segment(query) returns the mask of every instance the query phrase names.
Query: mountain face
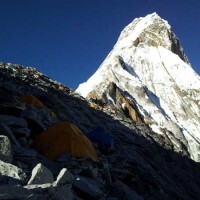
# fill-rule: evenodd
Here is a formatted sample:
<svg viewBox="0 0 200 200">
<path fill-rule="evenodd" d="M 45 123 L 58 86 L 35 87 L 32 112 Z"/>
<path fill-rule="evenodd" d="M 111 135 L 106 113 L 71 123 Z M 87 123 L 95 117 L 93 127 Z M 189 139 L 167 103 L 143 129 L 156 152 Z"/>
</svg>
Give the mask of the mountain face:
<svg viewBox="0 0 200 200">
<path fill-rule="evenodd" d="M 156 135 L 160 135 L 163 141 L 161 145 L 165 148 L 178 152 L 189 157 L 197 162 L 200 162 L 200 78 L 191 67 L 189 62 L 178 39 L 167 22 L 154 13 L 142 18 L 138 18 L 125 27 L 121 33 L 117 42 L 112 50 L 98 69 L 85 83 L 80 84 L 76 91 L 81 95 L 91 101 L 95 102 L 99 102 L 103 105 L 108 105 L 122 113 L 133 121 L 139 125 L 146 125 L 156 134 L 151 137 L 157 142 Z"/>
</svg>

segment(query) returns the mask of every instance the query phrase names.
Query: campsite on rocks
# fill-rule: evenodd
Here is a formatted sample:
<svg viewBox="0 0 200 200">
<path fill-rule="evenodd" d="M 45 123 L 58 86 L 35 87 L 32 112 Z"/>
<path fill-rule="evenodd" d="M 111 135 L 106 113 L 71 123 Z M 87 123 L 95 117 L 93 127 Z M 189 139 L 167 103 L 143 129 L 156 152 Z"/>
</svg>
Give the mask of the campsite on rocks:
<svg viewBox="0 0 200 200">
<path fill-rule="evenodd" d="M 17 64 L 0 62 L 0 199 L 19 200 L 44 200 L 48 199 L 57 200 L 200 200 L 200 78 L 192 68 L 179 41 L 168 22 L 154 13 L 141 18 L 137 18 L 124 28 L 119 37 L 118 41 L 97 71 L 84 83 L 80 84 L 75 91 L 43 74 L 32 67 L 24 67 Z"/>
</svg>

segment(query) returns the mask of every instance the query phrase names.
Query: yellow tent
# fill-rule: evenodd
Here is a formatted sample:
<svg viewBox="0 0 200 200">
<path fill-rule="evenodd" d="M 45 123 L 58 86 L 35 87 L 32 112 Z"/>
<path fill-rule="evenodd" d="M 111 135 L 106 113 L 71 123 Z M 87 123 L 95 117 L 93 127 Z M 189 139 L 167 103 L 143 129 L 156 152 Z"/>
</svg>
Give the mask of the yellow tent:
<svg viewBox="0 0 200 200">
<path fill-rule="evenodd" d="M 40 153 L 50 160 L 56 160 L 58 157 L 67 152 L 74 156 L 79 157 L 89 157 L 94 161 L 98 161 L 98 160 L 95 149 L 90 141 L 86 136 L 82 134 L 81 130 L 78 127 L 71 123 L 63 121 L 64 122 L 59 122 L 55 124 L 54 124 L 48 128 L 35 139 L 34 145 L 35 149 Z"/>
<path fill-rule="evenodd" d="M 20 98 L 20 102 L 23 103 L 31 105 L 37 108 L 39 108 L 43 107 L 43 103 L 38 99 L 34 96 L 30 95 L 25 95 L 27 96 L 21 96 Z"/>
</svg>

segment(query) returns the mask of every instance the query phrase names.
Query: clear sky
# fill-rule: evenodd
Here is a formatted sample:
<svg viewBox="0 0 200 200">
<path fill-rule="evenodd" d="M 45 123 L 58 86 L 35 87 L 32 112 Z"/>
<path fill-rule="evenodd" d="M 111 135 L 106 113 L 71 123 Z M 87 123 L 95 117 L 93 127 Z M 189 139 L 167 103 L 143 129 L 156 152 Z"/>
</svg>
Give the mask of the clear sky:
<svg viewBox="0 0 200 200">
<path fill-rule="evenodd" d="M 200 0 L 0 0 L 0 61 L 35 67 L 40 71 L 54 79 L 74 89 L 81 83 L 87 80 L 96 70 L 103 61 L 116 42 L 119 35 L 123 28 L 135 18 L 144 16 L 153 12 L 157 12 L 161 17 L 167 20 L 180 40 L 183 47 L 195 71 L 200 75 L 200 58 L 199 54 L 200 50 Z"/>
</svg>

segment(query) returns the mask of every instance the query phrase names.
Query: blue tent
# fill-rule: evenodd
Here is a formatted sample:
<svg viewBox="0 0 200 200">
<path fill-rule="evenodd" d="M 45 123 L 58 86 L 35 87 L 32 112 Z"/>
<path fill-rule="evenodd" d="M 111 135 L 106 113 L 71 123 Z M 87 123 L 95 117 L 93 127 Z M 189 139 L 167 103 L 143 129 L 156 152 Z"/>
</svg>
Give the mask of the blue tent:
<svg viewBox="0 0 200 200">
<path fill-rule="evenodd" d="M 105 131 L 102 127 L 97 126 L 95 129 L 85 135 L 90 139 L 90 140 L 99 144 L 100 145 L 104 146 L 108 148 L 112 148 L 113 144 L 113 140 L 109 133 Z"/>
</svg>

